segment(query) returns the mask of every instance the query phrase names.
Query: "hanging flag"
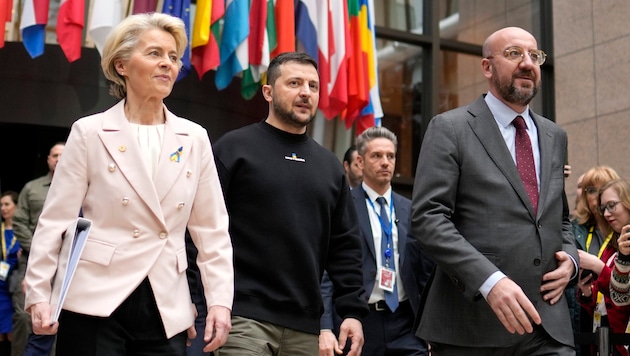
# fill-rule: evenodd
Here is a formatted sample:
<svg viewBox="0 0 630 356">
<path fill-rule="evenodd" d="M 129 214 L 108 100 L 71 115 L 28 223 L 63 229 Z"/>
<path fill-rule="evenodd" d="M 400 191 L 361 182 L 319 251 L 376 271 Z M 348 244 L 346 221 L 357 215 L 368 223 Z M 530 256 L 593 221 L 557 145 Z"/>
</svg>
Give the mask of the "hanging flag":
<svg viewBox="0 0 630 356">
<path fill-rule="evenodd" d="M 318 61 L 318 45 L 317 36 L 318 32 L 317 23 L 317 0 L 297 0 L 295 4 L 295 26 L 297 45 L 297 50 L 308 54 L 316 61 Z M 324 2 L 325 0 L 318 0 Z"/>
<path fill-rule="evenodd" d="M 227 0 L 222 36 L 221 35 L 220 54 L 221 62 L 217 70 L 215 80 L 215 84 L 219 90 L 225 89 L 230 83 L 233 77 L 244 70 L 248 65 L 248 47 L 247 38 L 249 34 L 249 0 Z"/>
<path fill-rule="evenodd" d="M 24 47 L 32 58 L 35 58 L 43 54 L 45 41 L 45 29 L 48 20 L 49 2 L 51 0 L 25 0 L 20 21 L 20 30 Z"/>
<path fill-rule="evenodd" d="M 329 106 L 329 87 L 331 75 L 329 57 L 331 49 L 334 44 L 329 42 L 329 37 L 330 23 L 331 19 L 329 9 L 329 0 L 321 0 L 316 3 L 317 26 L 316 24 L 317 32 L 318 66 L 320 82 L 319 107 L 320 108 Z"/>
<path fill-rule="evenodd" d="M 133 0 L 133 6 L 132 14 L 155 12 L 157 8 L 157 0 Z"/>
<path fill-rule="evenodd" d="M 362 39 L 362 49 L 367 55 L 367 66 L 369 97 L 369 103 L 362 110 L 355 127 L 356 134 L 359 135 L 366 129 L 373 126 L 381 126 L 380 120 L 383 115 L 379 91 L 377 64 L 377 57 L 375 43 L 374 16 L 374 5 L 373 0 L 361 0 L 361 17 L 362 21 L 361 25 L 364 32 Z"/>
<path fill-rule="evenodd" d="M 331 119 L 339 115 L 346 107 L 348 103 L 348 66 L 347 68 L 348 57 L 351 52 L 349 37 L 348 16 L 348 9 L 346 0 L 331 0 L 330 5 L 329 44 L 329 54 L 330 76 L 328 87 L 329 97 L 329 102 L 327 106 L 320 105 L 320 109 L 327 119 Z"/>
<path fill-rule="evenodd" d="M 75 61 L 81 57 L 82 37 L 84 25 L 84 17 L 85 13 L 84 8 L 85 4 L 85 0 L 61 0 L 59 8 L 56 28 L 57 40 L 65 55 L 69 62 Z"/>
<path fill-rule="evenodd" d="M 248 100 L 254 97 L 260 86 L 262 72 L 266 72 L 269 63 L 269 47 L 268 34 L 266 29 L 267 25 L 267 18 L 269 7 L 269 3 L 273 4 L 273 0 L 251 0 L 249 13 L 250 31 L 248 38 L 248 68 L 243 72 L 241 84 L 241 95 Z"/>
<path fill-rule="evenodd" d="M 183 54 L 182 61 L 182 67 L 177 78 L 178 81 L 185 77 L 190 71 L 190 31 L 190 8 L 191 0 L 164 0 L 162 11 L 162 13 L 168 14 L 180 18 L 184 22 L 186 34 L 188 39 L 186 48 Z"/>
<path fill-rule="evenodd" d="M 351 53 L 348 62 L 348 104 L 341 117 L 346 121 L 346 128 L 350 128 L 359 116 L 362 110 L 369 102 L 369 85 L 367 73 L 367 55 L 362 49 L 362 37 L 364 34 L 361 23 L 361 10 L 359 0 L 348 0 L 348 8 L 350 20 L 349 27 L 351 46 Z"/>
<path fill-rule="evenodd" d="M 11 22 L 12 18 L 12 9 L 13 5 L 12 0 L 0 0 L 0 25 L 2 26 L 2 30 L 0 34 L 0 48 L 3 48 L 5 43 L 5 34 L 6 22 Z"/>
<path fill-rule="evenodd" d="M 273 49 L 271 53 L 271 58 L 275 57 L 279 54 L 285 52 L 291 52 L 296 50 L 295 41 L 295 27 L 294 18 L 295 14 L 294 7 L 294 0 L 275 0 L 275 8 L 276 30 L 275 28 L 277 45 Z"/>
<path fill-rule="evenodd" d="M 111 31 L 122 19 L 122 5 L 121 0 L 94 0 L 89 23 L 89 33 L 92 38 L 99 53 L 102 55 L 102 52 L 105 40 Z"/>
<path fill-rule="evenodd" d="M 220 19 L 223 18 L 225 11 L 225 0 L 197 0 L 197 7 L 192 36 L 192 56 L 191 61 L 197 72 L 200 80 L 207 71 L 217 68 L 220 63 L 219 41 L 221 29 Z"/>
</svg>

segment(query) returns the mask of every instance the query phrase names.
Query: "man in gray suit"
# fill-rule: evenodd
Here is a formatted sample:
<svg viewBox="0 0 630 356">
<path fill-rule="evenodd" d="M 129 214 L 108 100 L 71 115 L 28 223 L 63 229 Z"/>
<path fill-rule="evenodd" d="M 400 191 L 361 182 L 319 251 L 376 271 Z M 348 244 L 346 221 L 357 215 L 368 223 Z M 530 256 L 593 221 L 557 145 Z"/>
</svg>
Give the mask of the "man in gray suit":
<svg viewBox="0 0 630 356">
<path fill-rule="evenodd" d="M 563 292 L 567 284 L 576 274 L 578 257 L 568 216 L 563 173 L 567 144 L 567 134 L 552 122 L 530 111 L 529 103 L 540 87 L 540 68 L 546 57 L 531 34 L 521 28 L 509 27 L 492 33 L 483 44 L 482 70 L 489 83 L 489 91 L 470 105 L 446 112 L 433 118 L 428 127 L 420 153 L 412 200 L 412 231 L 437 266 L 421 312 L 417 335 L 429 342 L 433 355 L 575 355 L 573 337 L 567 304 Z M 519 115 L 525 120 L 528 144 L 514 145 L 524 136 L 523 129 L 518 133 L 512 122 Z M 529 151 L 530 176 L 521 179 L 521 156 L 526 146 Z"/>
</svg>

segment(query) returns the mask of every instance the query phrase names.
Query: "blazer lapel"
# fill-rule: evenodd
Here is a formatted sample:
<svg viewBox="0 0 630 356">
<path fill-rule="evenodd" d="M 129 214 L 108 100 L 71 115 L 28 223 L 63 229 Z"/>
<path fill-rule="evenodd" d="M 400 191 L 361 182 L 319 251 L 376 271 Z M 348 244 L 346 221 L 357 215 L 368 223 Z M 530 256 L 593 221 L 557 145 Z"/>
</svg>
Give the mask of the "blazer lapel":
<svg viewBox="0 0 630 356">
<path fill-rule="evenodd" d="M 113 160 L 114 169 L 119 169 L 122 174 L 133 188 L 141 199 L 147 204 L 155 216 L 161 221 L 163 221 L 163 216 L 157 195 L 155 189 L 148 171 L 144 165 L 138 165 L 138 162 L 143 162 L 144 159 L 140 151 L 139 145 L 130 125 L 125 117 L 124 110 L 124 104 L 125 100 L 121 100 L 120 102 L 105 112 L 102 126 L 102 130 L 99 134 L 100 139 Z M 106 169 L 111 169 L 111 167 L 106 167 Z"/>
<path fill-rule="evenodd" d="M 407 219 L 406 217 L 410 216 L 410 212 L 409 210 L 402 201 L 402 197 L 396 194 L 392 194 L 394 203 L 395 215 L 396 219 L 392 223 L 396 226 L 398 234 L 398 243 L 399 261 L 399 265 L 402 266 L 404 262 L 404 259 L 406 247 L 407 234 L 408 234 L 406 222 L 402 221 Z"/>
<path fill-rule="evenodd" d="M 530 111 L 530 114 L 537 127 L 540 153 L 540 189 L 538 209 L 538 216 L 543 212 L 545 205 L 543 203 L 544 199 L 548 194 L 549 185 L 545 183 L 550 182 L 551 175 L 552 155 L 549 153 L 553 151 L 553 136 L 546 128 L 545 121 L 546 119 Z"/>
<path fill-rule="evenodd" d="M 376 261 L 376 257 L 374 244 L 374 240 L 371 229 L 371 225 L 366 204 L 366 193 L 360 185 L 352 189 L 352 193 L 358 217 L 359 225 L 362 233 L 361 234 L 365 240 L 374 262 Z"/>
<path fill-rule="evenodd" d="M 535 218 L 534 212 L 515 164 L 495 121 L 493 116 L 482 97 L 470 105 L 469 112 L 473 117 L 468 122 L 473 132 L 478 138 L 480 143 L 485 149 L 487 153 L 512 186 L 520 198 L 522 202 L 528 209 L 531 216 Z"/>
<path fill-rule="evenodd" d="M 176 117 L 165 108 L 167 118 L 165 128 L 162 148 L 154 182 L 155 188 L 158 195 L 159 201 L 162 201 L 167 194 L 175 185 L 177 179 L 182 173 L 190 156 L 192 140 L 185 128 Z M 193 172 L 185 172 L 188 174 Z"/>
</svg>

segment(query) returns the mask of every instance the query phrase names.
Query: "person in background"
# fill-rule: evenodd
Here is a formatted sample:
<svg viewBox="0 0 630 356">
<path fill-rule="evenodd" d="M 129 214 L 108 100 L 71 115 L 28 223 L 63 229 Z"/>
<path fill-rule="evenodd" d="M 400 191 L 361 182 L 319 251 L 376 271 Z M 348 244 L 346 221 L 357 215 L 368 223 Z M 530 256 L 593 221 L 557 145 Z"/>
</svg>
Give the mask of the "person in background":
<svg viewBox="0 0 630 356">
<path fill-rule="evenodd" d="M 363 344 L 363 332 L 361 320 L 368 312 L 362 281 L 361 261 L 362 253 L 357 218 L 343 168 L 338 158 L 307 135 L 307 126 L 315 116 L 318 105 L 320 84 L 317 63 L 305 53 L 287 52 L 274 57 L 268 68 L 267 81 L 261 91 L 270 108 L 264 121 L 226 133 L 214 145 L 217 165 L 230 218 L 230 232 L 234 247 L 235 293 L 231 333 L 226 344 L 215 352 L 215 356 L 252 355 L 274 355 L 293 356 L 317 354 L 322 302 L 320 287 L 323 271 L 327 271 L 336 291 L 335 300 L 342 321 L 339 339 L 342 348 L 351 340 L 351 355 L 359 355 Z"/>
<path fill-rule="evenodd" d="M 18 193 L 14 191 L 6 191 L 0 194 L 0 213 L 2 220 L 0 227 L 1 250 L 0 261 L 0 355 L 10 355 L 12 336 L 12 319 L 14 312 L 13 305 L 9 288 L 9 281 L 12 274 L 17 266 L 18 256 L 20 245 L 14 234 L 13 227 L 13 219 L 17 204 L 18 198 Z"/>
<path fill-rule="evenodd" d="M 421 293 L 433 269 L 433 263 L 422 251 L 416 239 L 411 235 L 410 224 L 411 201 L 392 190 L 391 181 L 394 176 L 398 141 L 394 133 L 383 127 L 372 127 L 364 131 L 357 139 L 358 156 L 357 162 L 363 173 L 363 182 L 352 190 L 353 201 L 357 210 L 363 246 L 363 275 L 364 287 L 368 294 L 370 313 L 363 320 L 364 338 L 363 355 L 428 355 L 426 343 L 414 335 L 414 315 L 418 311 Z M 342 352 L 337 343 L 333 330 L 338 330 L 338 318 L 333 316 L 334 306 L 332 302 L 333 288 L 331 282 L 322 283 L 322 292 L 326 311 L 321 319 L 320 346 L 320 355 L 334 355 Z M 391 286 L 384 282 L 391 280 Z"/>
<path fill-rule="evenodd" d="M 612 180 L 619 179 L 618 173 L 609 166 L 595 166 L 586 171 L 579 180 L 580 184 L 579 194 L 576 205 L 577 209 L 572 224 L 574 237 L 577 248 L 601 259 L 606 262 L 615 250 L 606 250 L 610 243 L 613 231 L 610 225 L 599 212 L 599 194 L 600 188 Z M 581 302 L 579 287 L 580 282 L 587 276 L 578 276 L 575 284 L 568 286 L 565 293 L 572 293 L 572 296 L 567 295 L 575 334 L 593 333 L 593 308 Z M 580 347 L 579 353 L 589 354 L 591 348 L 588 344 Z M 595 277 L 587 282 L 595 282 Z"/>
<path fill-rule="evenodd" d="M 620 300 L 613 295 L 611 288 L 611 274 L 615 264 L 615 259 L 619 250 L 619 243 L 626 245 L 625 239 L 619 239 L 624 227 L 630 222 L 630 209 L 628 191 L 629 186 L 627 182 L 619 179 L 615 179 L 605 182 L 598 191 L 598 202 L 599 212 L 611 225 L 611 234 L 600 249 L 601 252 L 597 255 L 580 250 L 580 258 L 581 278 L 578 284 L 580 291 L 580 302 L 590 313 L 593 333 L 598 327 L 607 326 L 612 333 L 619 334 L 625 333 L 630 315 L 630 306 L 614 303 L 615 299 Z M 627 356 L 628 352 L 624 345 L 614 345 L 612 356 Z M 597 355 L 597 348 L 593 345 L 591 355 Z M 588 270 L 592 272 L 585 275 L 584 270 Z M 586 186 L 585 191 L 590 187 Z"/>
<path fill-rule="evenodd" d="M 121 100 L 108 110 L 79 119 L 73 123 L 63 155 L 57 167 L 33 238 L 26 275 L 26 309 L 32 316 L 33 331 L 37 334 L 57 334 L 56 350 L 59 355 L 186 355 L 187 339 L 196 337 L 194 326 L 195 314 L 186 274 L 187 264 L 185 233 L 187 228 L 198 251 L 197 261 L 208 308 L 204 335 L 205 351 L 212 351 L 225 343 L 230 327 L 230 313 L 233 297 L 232 247 L 228 230 L 229 221 L 208 135 L 204 128 L 169 111 L 163 101 L 170 94 L 182 64 L 181 59 L 187 45 L 186 28 L 181 19 L 162 13 L 143 13 L 128 16 L 113 29 L 104 45 L 101 65 L 106 78 L 111 81 L 110 94 Z M 58 321 L 51 323 L 51 282 L 57 270 L 62 233 L 76 220 L 80 210 L 84 218 L 93 222 Z"/>
<path fill-rule="evenodd" d="M 419 317 L 418 336 L 427 341 L 433 355 L 574 355 L 574 341 L 568 306 L 563 292 L 569 281 L 577 275 L 578 254 L 574 242 L 564 188 L 564 165 L 567 149 L 567 134 L 555 123 L 531 111 L 529 105 L 541 85 L 541 67 L 546 57 L 532 34 L 519 27 L 507 27 L 492 33 L 483 43 L 481 68 L 489 87 L 488 92 L 469 105 L 437 115 L 429 123 L 419 155 L 412 199 L 412 232 L 437 266 L 427 292 L 423 310 Z"/>
<path fill-rule="evenodd" d="M 51 147 L 47 156 L 48 173 L 25 184 L 19 195 L 17 207 L 13 221 L 14 233 L 21 247 L 21 251 L 18 261 L 18 268 L 15 277 L 11 284 L 11 291 L 14 310 L 13 319 L 13 329 L 12 356 L 40 354 L 55 356 L 54 348 L 55 336 L 33 334 L 32 329 L 31 317 L 24 311 L 24 302 L 25 296 L 23 288 L 23 283 L 34 232 L 38 222 L 57 165 L 65 148 L 65 142 L 57 142 Z"/>
<path fill-rule="evenodd" d="M 345 171 L 349 186 L 351 189 L 357 187 L 361 182 L 363 177 L 363 173 L 361 169 L 358 164 L 357 159 L 358 154 L 356 146 L 352 144 L 346 151 L 343 158 L 343 166 Z"/>
</svg>

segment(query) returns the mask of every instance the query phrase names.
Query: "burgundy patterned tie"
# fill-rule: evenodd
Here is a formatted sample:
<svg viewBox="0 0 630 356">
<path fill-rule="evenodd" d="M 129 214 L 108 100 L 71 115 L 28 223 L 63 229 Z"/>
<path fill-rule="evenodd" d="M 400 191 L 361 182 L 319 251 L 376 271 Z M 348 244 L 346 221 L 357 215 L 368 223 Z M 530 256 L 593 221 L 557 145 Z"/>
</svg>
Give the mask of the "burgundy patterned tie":
<svg viewBox="0 0 630 356">
<path fill-rule="evenodd" d="M 522 116 L 518 115 L 512 122 L 516 130 L 515 142 L 516 160 L 517 169 L 525 187 L 527 193 L 533 206 L 535 214 L 537 212 L 538 198 L 538 190 L 537 177 L 530 138 L 526 130 L 527 127 Z"/>
</svg>

